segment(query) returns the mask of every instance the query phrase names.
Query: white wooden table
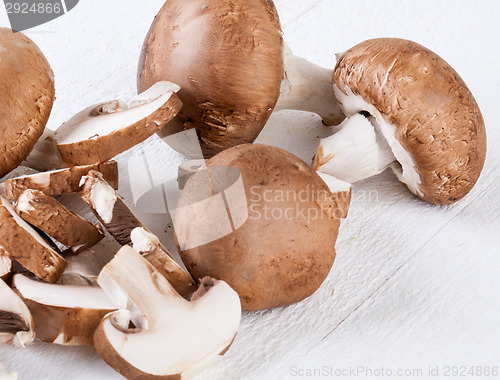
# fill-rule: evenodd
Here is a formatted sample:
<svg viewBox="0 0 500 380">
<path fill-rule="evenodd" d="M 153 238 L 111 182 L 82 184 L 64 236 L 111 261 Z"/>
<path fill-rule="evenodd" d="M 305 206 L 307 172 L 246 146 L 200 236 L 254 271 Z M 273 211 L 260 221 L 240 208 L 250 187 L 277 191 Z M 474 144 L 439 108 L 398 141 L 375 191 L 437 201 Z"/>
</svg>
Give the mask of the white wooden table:
<svg viewBox="0 0 500 380">
<path fill-rule="evenodd" d="M 254 379 L 335 378 L 446 378 L 446 366 L 500 366 L 500 130 L 497 119 L 500 106 L 500 4 L 497 0 L 469 1 L 464 0 L 418 1 L 385 0 L 381 1 L 277 0 L 287 42 L 295 53 L 325 67 L 334 67 L 336 54 L 365 39 L 377 37 L 400 37 L 415 40 L 442 56 L 460 73 L 474 94 L 483 112 L 487 127 L 489 152 L 483 175 L 473 192 L 459 203 L 448 207 L 433 207 L 418 200 L 388 172 L 355 185 L 349 218 L 343 223 L 337 245 L 337 260 L 328 278 L 318 292 L 304 302 L 285 308 L 262 312 L 244 314 L 240 332 L 232 348 L 224 358 L 200 375 L 198 379 Z M 52 129 L 88 105 L 117 98 L 129 99 L 134 93 L 137 62 L 143 39 L 163 0 L 134 1 L 130 0 L 82 0 L 76 8 L 63 17 L 27 32 L 46 54 L 56 74 L 57 99 L 49 124 Z M 0 346 L 0 359 L 10 370 L 19 372 L 21 379 L 116 379 L 120 377 L 101 360 L 92 348 L 67 348 L 38 342 L 26 350 Z M 283 147 L 310 162 L 318 138 L 329 134 L 315 115 L 288 111 L 274 114 L 258 141 Z M 154 137 L 148 142 L 174 174 L 182 158 Z M 130 191 L 125 177 L 121 182 L 121 192 L 130 200 Z M 5 10 L 0 5 L 0 25 L 8 26 Z M 125 167 L 129 153 L 119 156 L 120 164 Z M 156 220 L 155 229 L 160 230 L 166 226 Z"/>
</svg>

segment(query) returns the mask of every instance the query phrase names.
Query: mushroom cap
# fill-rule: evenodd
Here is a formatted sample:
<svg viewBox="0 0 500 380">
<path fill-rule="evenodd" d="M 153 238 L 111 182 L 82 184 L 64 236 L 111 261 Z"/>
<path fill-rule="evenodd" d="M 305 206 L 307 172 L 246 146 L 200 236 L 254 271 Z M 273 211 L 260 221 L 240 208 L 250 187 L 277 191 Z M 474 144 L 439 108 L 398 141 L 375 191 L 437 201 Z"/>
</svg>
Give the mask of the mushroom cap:
<svg viewBox="0 0 500 380">
<path fill-rule="evenodd" d="M 13 33 L 11 29 L 5 28 L 0 28 L 0 130 L 2 137 L 0 141 L 0 177 L 4 176 L 19 165 L 28 155 L 42 134 L 49 117 L 55 96 L 54 77 L 51 67 L 43 54 L 34 42 L 20 32 Z"/>
<path fill-rule="evenodd" d="M 245 144 L 226 150 L 207 161 L 208 173 L 215 173 L 218 167 L 236 168 L 240 172 L 244 187 L 248 215 L 239 228 L 232 228 L 232 232 L 205 244 L 192 247 L 181 248 L 181 258 L 195 279 L 210 276 L 225 281 L 239 294 L 244 310 L 259 310 L 288 305 L 302 300 L 314 293 L 324 281 L 331 268 L 335 258 L 335 243 L 341 218 L 345 212 L 321 177 L 309 166 L 297 157 L 281 149 L 272 146 Z M 184 213 L 184 205 L 189 204 L 196 195 L 208 190 L 204 180 L 207 171 L 199 171 L 188 180 L 180 197 L 174 224 L 177 238 L 184 235 L 205 233 L 193 221 L 189 213 Z M 198 220 L 205 220 L 208 226 L 217 223 L 213 210 L 205 201 L 194 203 Z M 236 226 L 237 214 L 243 214 L 241 207 L 234 207 L 235 199 L 234 191 L 226 190 L 225 194 L 233 224 Z M 221 180 L 214 174 L 209 174 L 211 183 L 215 184 Z"/>
<path fill-rule="evenodd" d="M 138 88 L 141 93 L 159 80 L 168 80 L 181 85 L 180 97 L 184 105 L 175 122 L 168 126 L 170 134 L 193 128 L 197 130 L 204 154 L 210 156 L 233 146 L 254 141 L 272 113 L 280 94 L 280 88 L 283 77 L 283 40 L 278 14 L 271 0 L 236 0 L 229 2 L 213 0 L 169 0 L 163 6 L 153 23 L 144 43 L 138 70 Z"/>
<path fill-rule="evenodd" d="M 452 67 L 440 57 L 428 49 L 412 41 L 390 38 L 380 38 L 363 42 L 350 49 L 341 56 L 335 68 L 333 82 L 338 89 L 346 95 L 349 91 L 360 96 L 379 111 L 385 121 L 395 127 L 395 137 L 404 149 L 412 156 L 415 168 L 421 179 L 418 195 L 424 200 L 437 205 L 444 205 L 452 203 L 464 197 L 473 187 L 478 179 L 484 164 L 486 153 L 486 134 L 484 121 L 479 108 L 472 94 L 462 79 Z"/>
</svg>

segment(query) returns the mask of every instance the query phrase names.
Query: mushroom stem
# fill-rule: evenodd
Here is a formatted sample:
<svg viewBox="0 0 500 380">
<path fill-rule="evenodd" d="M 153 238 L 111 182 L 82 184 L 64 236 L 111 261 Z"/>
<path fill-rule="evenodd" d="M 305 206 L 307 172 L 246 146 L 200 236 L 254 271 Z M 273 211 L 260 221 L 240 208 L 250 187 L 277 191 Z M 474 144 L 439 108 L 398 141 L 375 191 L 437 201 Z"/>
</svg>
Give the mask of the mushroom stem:
<svg viewBox="0 0 500 380">
<path fill-rule="evenodd" d="M 340 124 L 338 132 L 330 137 L 320 140 L 314 162 L 314 166 L 317 171 L 328 174 L 346 182 L 353 183 L 370 177 L 378 174 L 382 172 L 392 163 L 397 160 L 387 142 L 381 134 L 380 127 L 374 117 L 367 118 L 362 114 L 355 114 Z"/>
<path fill-rule="evenodd" d="M 281 85 L 281 93 L 275 108 L 275 112 L 282 110 L 289 109 L 306 111 L 318 114 L 322 118 L 325 125 L 339 125 L 345 117 L 335 97 L 332 85 L 333 70 L 326 69 L 318 66 L 302 58 L 295 56 L 289 47 L 285 43 L 284 52 L 284 78 Z"/>
</svg>

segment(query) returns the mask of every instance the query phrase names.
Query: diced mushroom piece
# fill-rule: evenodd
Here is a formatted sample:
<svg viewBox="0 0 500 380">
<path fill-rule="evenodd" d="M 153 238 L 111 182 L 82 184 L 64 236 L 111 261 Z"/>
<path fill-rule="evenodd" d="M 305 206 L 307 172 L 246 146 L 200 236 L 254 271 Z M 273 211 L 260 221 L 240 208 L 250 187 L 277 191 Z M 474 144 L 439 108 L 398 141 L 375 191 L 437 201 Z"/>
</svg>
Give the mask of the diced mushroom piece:
<svg viewBox="0 0 500 380">
<path fill-rule="evenodd" d="M 31 279 L 19 274 L 14 276 L 13 287 L 24 300 L 34 319 L 36 338 L 45 342 L 66 345 L 93 345 L 93 335 L 105 315 L 116 309 L 111 301 L 99 286 L 77 286 L 50 284 Z"/>
<path fill-rule="evenodd" d="M 145 254 L 145 258 L 161 273 L 168 279 L 179 293 L 187 298 L 196 288 L 195 283 L 190 275 L 177 263 L 168 250 L 150 230 L 147 226 L 143 224 L 131 209 L 125 203 L 122 197 L 115 192 L 112 187 L 107 184 L 100 173 L 92 171 L 82 179 L 83 186 L 82 197 L 93 209 L 97 217 L 116 241 L 122 245 L 130 244 L 134 239 L 134 248 Z M 132 231 L 138 229 L 132 236 Z"/>
<path fill-rule="evenodd" d="M 17 212 L 24 220 L 33 225 L 57 241 L 69 248 L 74 252 L 80 252 L 95 245 L 104 238 L 104 233 L 100 226 L 95 226 L 69 210 L 55 199 L 37 190 L 26 190 L 19 198 L 16 207 Z"/>
<path fill-rule="evenodd" d="M 6 197 L 10 200 L 17 199 L 25 190 L 32 189 L 41 191 L 47 195 L 57 195 L 77 192 L 81 191 L 80 181 L 82 177 L 86 175 L 91 170 L 95 170 L 101 172 L 108 183 L 114 188 L 118 189 L 118 165 L 114 160 L 100 164 L 81 166 L 77 166 L 65 169 L 58 170 L 34 174 L 11 179 L 4 181 Z"/>
<path fill-rule="evenodd" d="M 237 333 L 241 317 L 241 308 L 238 295 L 224 282 L 208 278 L 203 279 L 198 290 L 189 301 L 181 297 L 167 280 L 157 272 L 151 264 L 130 247 L 126 246 L 120 250 L 112 261 L 101 272 L 98 281 L 102 288 L 115 303 L 118 311 L 109 314 L 104 318 L 96 332 L 94 341 L 97 351 L 108 364 L 128 379 L 188 378 L 207 367 L 211 362 L 226 353 Z"/>
<path fill-rule="evenodd" d="M 175 117 L 183 105 L 176 93 L 181 88 L 173 83 L 165 82 L 158 82 L 144 92 L 133 99 L 129 105 L 119 100 L 99 104 L 83 110 L 61 126 L 55 133 L 56 142 L 63 161 L 69 165 L 87 165 L 105 161 L 123 152 L 144 141 L 155 133 Z"/>
<path fill-rule="evenodd" d="M 0 279 L 0 344 L 12 344 L 20 347 L 24 347 L 32 342 L 35 336 L 33 319 L 28 308 L 20 298 L 4 281 Z"/>
<path fill-rule="evenodd" d="M 13 207 L 5 198 L 0 197 L 0 245 L 5 251 L 9 253 L 10 257 L 18 262 L 27 269 L 43 280 L 52 283 L 56 283 L 67 265 L 67 261 L 47 243 L 38 232 L 21 218 L 15 211 Z"/>
</svg>

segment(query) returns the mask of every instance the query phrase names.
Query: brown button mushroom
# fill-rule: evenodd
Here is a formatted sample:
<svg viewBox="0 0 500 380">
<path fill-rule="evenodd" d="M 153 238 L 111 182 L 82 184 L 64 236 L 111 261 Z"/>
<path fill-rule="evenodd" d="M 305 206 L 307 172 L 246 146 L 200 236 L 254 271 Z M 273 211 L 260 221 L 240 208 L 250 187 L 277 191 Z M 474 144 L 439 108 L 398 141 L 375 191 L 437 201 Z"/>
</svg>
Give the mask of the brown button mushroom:
<svg viewBox="0 0 500 380">
<path fill-rule="evenodd" d="M 16 210 L 23 219 L 36 227 L 52 238 L 70 249 L 74 252 L 80 252 L 95 245 L 104 238 L 104 233 L 100 226 L 96 226 L 85 220 L 68 209 L 55 199 L 37 190 L 26 190 L 19 198 L 16 206 Z"/>
<path fill-rule="evenodd" d="M 331 70 L 323 69 L 293 55 L 289 49 L 284 47 L 279 18 L 272 0 L 236 0 L 232 1 L 206 0 L 169 0 L 164 5 L 155 19 L 145 40 L 138 70 L 138 88 L 140 93 L 161 80 L 169 80 L 182 86 L 179 95 L 184 105 L 177 119 L 166 126 L 160 134 L 164 136 L 196 127 L 205 155 L 212 155 L 238 144 L 253 142 L 265 125 L 273 110 L 290 109 L 306 110 L 320 114 L 326 124 L 338 124 L 344 119 L 331 88 Z"/>
<path fill-rule="evenodd" d="M 6 28 L 0 28 L 0 129 L 2 136 L 0 143 L 0 179 L 20 164 L 28 155 L 43 132 L 51 111 L 55 96 L 54 75 L 45 57 L 36 44 L 23 34 Z"/>
<path fill-rule="evenodd" d="M 436 54 L 415 42 L 399 39 L 382 38 L 363 42 L 341 55 L 334 72 L 334 91 L 344 112 L 348 117 L 337 134 L 320 141 L 314 165 L 317 170 L 347 181 L 354 182 L 379 173 L 390 165 L 400 181 L 405 183 L 412 192 L 427 202 L 438 205 L 447 205 L 459 200 L 469 193 L 480 176 L 486 156 L 486 135 L 484 122 L 479 108 L 472 94 L 464 82 L 452 67 Z"/>
<path fill-rule="evenodd" d="M 183 261 L 195 279 L 208 276 L 226 281 L 240 296 L 244 310 L 258 310 L 287 305 L 300 301 L 313 294 L 324 281 L 331 268 L 335 258 L 335 243 L 341 218 L 345 217 L 350 200 L 350 185 L 336 181 L 331 190 L 317 173 L 300 159 L 285 151 L 272 146 L 244 144 L 227 150 L 206 161 L 207 170 L 198 171 L 189 178 L 180 196 L 175 215 L 174 225 Z M 243 184 L 243 194 L 238 194 L 238 182 Z"/>
<path fill-rule="evenodd" d="M 77 166 L 69 168 L 39 173 L 22 176 L 6 180 L 4 183 L 6 197 L 10 200 L 18 199 L 21 194 L 26 190 L 31 189 L 40 191 L 47 195 L 57 195 L 80 192 L 81 188 L 80 182 L 82 177 L 92 170 L 98 170 L 114 189 L 118 189 L 118 166 L 116 161 L 110 161 L 106 163 L 83 166 Z"/>
<path fill-rule="evenodd" d="M 13 286 L 17 293 L 21 295 L 33 316 L 35 328 L 36 338 L 48 343 L 52 343 L 64 345 L 93 345 L 93 334 L 106 314 L 116 310 L 112 302 L 99 286 L 78 286 L 50 284 L 31 279 L 18 273 L 13 280 Z"/>
</svg>

